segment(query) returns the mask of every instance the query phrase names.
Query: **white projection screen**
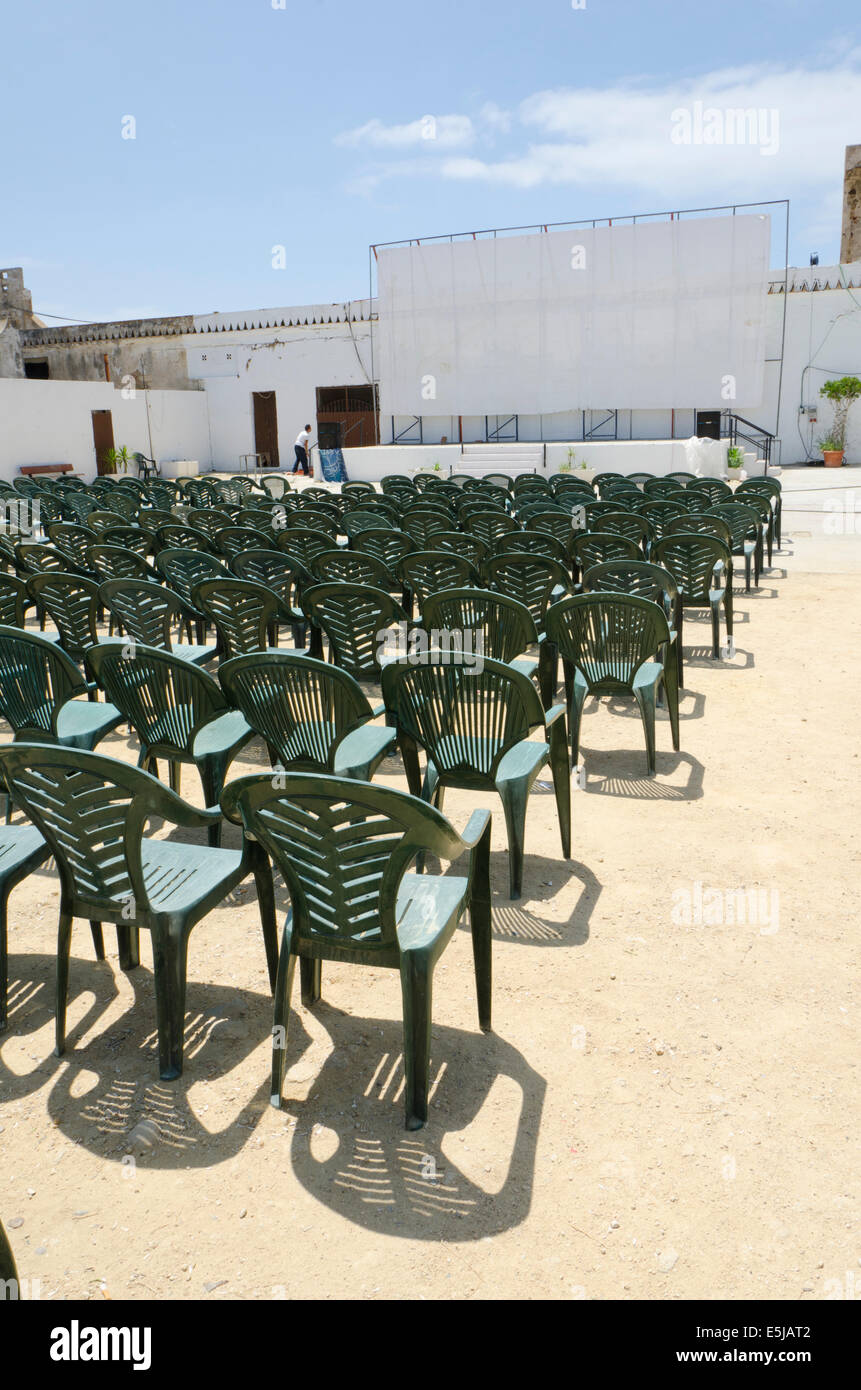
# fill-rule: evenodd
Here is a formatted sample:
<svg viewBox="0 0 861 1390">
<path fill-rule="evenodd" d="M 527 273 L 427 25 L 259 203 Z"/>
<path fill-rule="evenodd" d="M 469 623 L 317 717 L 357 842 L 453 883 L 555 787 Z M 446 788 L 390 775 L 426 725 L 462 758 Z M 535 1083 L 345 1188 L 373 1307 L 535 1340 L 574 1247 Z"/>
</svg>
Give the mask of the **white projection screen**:
<svg viewBox="0 0 861 1390">
<path fill-rule="evenodd" d="M 762 399 L 770 217 L 738 214 L 461 240 L 377 249 L 378 299 L 377 359 L 382 413 L 397 415 L 541 414 L 591 408 L 644 409 L 719 405 L 755 407 Z"/>
</svg>

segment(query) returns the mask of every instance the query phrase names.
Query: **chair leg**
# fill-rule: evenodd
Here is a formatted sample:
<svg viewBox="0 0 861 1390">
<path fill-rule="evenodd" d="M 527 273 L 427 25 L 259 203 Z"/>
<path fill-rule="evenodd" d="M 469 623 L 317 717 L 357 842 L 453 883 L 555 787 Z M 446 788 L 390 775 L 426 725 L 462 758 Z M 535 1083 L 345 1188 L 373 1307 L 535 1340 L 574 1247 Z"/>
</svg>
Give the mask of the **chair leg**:
<svg viewBox="0 0 861 1390">
<path fill-rule="evenodd" d="M 519 899 L 522 893 L 522 884 L 527 794 L 524 779 L 518 779 L 497 784 L 497 789 L 502 801 L 509 843 L 509 886 L 511 899 Z"/>
<path fill-rule="evenodd" d="M 91 921 L 90 924 L 93 942 L 97 960 L 105 960 L 105 951 L 104 938 L 102 924 L 97 921 Z"/>
<path fill-rule="evenodd" d="M 301 999 L 304 1006 L 309 1007 L 318 1002 L 321 997 L 322 973 L 322 960 L 305 957 L 300 957 L 300 966 Z"/>
<path fill-rule="evenodd" d="M 272 1070 L 270 1102 L 275 1108 L 280 1108 L 286 1062 L 288 1017 L 297 957 L 291 951 L 291 934 L 285 929 L 278 966 L 274 997 Z"/>
<path fill-rule="evenodd" d="M 712 655 L 715 660 L 719 659 L 720 653 L 720 635 L 719 600 L 711 604 L 712 642 Z M 729 594 L 729 585 L 731 581 L 728 579 L 725 594 Z"/>
<path fill-rule="evenodd" d="M 69 971 L 69 956 L 73 919 L 72 914 L 61 907 L 58 931 L 57 966 L 55 1032 L 55 1055 L 62 1056 L 65 1051 L 65 1032 Z"/>
<path fill-rule="evenodd" d="M 271 866 L 267 856 L 258 845 L 253 845 L 255 852 L 252 858 L 253 873 L 255 881 L 270 983 L 270 987 L 274 992 L 276 981 L 278 962 L 278 948 L 274 886 Z"/>
<path fill-rule="evenodd" d="M 676 665 L 671 659 L 665 667 L 664 678 L 663 682 L 667 707 L 670 719 L 673 747 L 675 751 L 679 751 L 680 746 L 679 729 L 679 706 L 678 675 Z"/>
<path fill-rule="evenodd" d="M 635 690 L 635 696 L 640 709 L 645 735 L 648 770 L 648 775 L 654 776 L 656 771 L 655 720 L 655 689 L 646 687 Z"/>
<path fill-rule="evenodd" d="M 223 788 L 227 762 L 223 755 L 202 760 L 199 766 L 200 775 L 207 807 L 214 807 L 218 805 Z M 221 846 L 222 822 L 220 818 L 215 824 L 209 826 L 207 832 L 209 845 L 216 848 Z"/>
<path fill-rule="evenodd" d="M 479 1024 L 483 1032 L 491 1032 L 492 960 L 492 935 L 490 873 L 490 826 L 475 849 L 472 890 L 469 908 L 478 1006 Z"/>
<path fill-rule="evenodd" d="M 421 1129 L 427 1120 L 430 1061 L 432 989 L 432 970 L 427 956 L 414 952 L 403 952 L 401 959 L 401 976 L 404 1018 L 405 1102 L 405 1123 L 408 1130 Z"/>
<path fill-rule="evenodd" d="M 181 795 L 181 764 L 171 759 L 168 762 L 168 769 L 170 789 L 178 795 Z"/>
<path fill-rule="evenodd" d="M 677 651 L 677 667 L 678 685 L 680 689 L 684 689 L 683 646 L 683 609 L 680 603 L 677 610 L 676 632 L 677 631 L 676 647 Z"/>
<path fill-rule="evenodd" d="M 549 745 L 550 763 L 555 792 L 563 854 L 563 858 L 570 859 L 571 849 L 571 769 L 568 756 L 567 741 L 563 724 L 559 722 L 551 727 Z"/>
<path fill-rule="evenodd" d="M 120 968 L 126 972 L 138 967 L 140 963 L 139 934 L 139 928 L 129 925 L 117 924 L 116 929 Z"/>
<path fill-rule="evenodd" d="M 186 984 L 187 938 L 181 927 L 175 925 L 167 928 L 153 929 L 152 933 L 158 1031 L 159 1071 L 161 1080 L 175 1080 L 182 1073 Z"/>
<path fill-rule="evenodd" d="M 572 679 L 571 691 L 569 698 L 569 738 L 571 746 L 572 765 L 576 766 L 579 761 L 580 729 L 583 709 L 588 692 L 587 687 L 583 683 Z"/>
</svg>

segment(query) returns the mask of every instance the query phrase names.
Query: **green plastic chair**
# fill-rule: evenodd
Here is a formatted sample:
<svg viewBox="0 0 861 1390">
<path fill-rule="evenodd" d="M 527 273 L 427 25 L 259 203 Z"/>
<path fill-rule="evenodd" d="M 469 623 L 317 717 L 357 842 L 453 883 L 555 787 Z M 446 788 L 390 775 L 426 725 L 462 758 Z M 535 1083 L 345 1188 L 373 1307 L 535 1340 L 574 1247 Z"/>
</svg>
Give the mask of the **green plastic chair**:
<svg viewBox="0 0 861 1390">
<path fill-rule="evenodd" d="M 476 586 L 480 585 L 480 577 L 468 559 L 452 552 L 427 550 L 415 552 L 404 557 L 398 567 L 398 575 L 404 586 L 405 608 L 411 616 L 413 601 L 417 602 L 420 612 L 428 596 L 444 590 Z"/>
<path fill-rule="evenodd" d="M 569 549 L 575 574 L 580 574 L 598 564 L 613 560 L 635 560 L 642 559 L 642 552 L 637 544 L 629 538 L 617 534 L 598 531 L 584 532 L 572 532 L 569 541 Z"/>
<path fill-rule="evenodd" d="M 733 499 L 734 504 L 748 506 L 758 514 L 762 539 L 762 543 L 767 547 L 767 554 L 768 566 L 771 567 L 772 562 L 775 520 L 775 513 L 770 499 L 768 495 L 758 490 L 742 493 L 737 487 Z M 761 552 L 760 557 L 760 570 L 764 565 L 764 560 Z"/>
<path fill-rule="evenodd" d="M 424 550 L 432 547 L 435 533 L 450 531 L 454 523 L 451 513 L 446 509 L 429 509 L 405 512 L 401 524 L 403 532 L 412 540 L 414 550 Z M 479 532 L 479 539 L 484 539 Z"/>
<path fill-rule="evenodd" d="M 656 500 L 663 498 L 679 490 L 683 486 L 687 486 L 668 476 L 663 476 L 648 480 L 643 485 L 643 493 L 649 497 Z"/>
<path fill-rule="evenodd" d="M 28 594 L 42 613 L 47 613 L 56 627 L 60 645 L 73 661 L 82 663 L 87 650 L 99 640 L 97 625 L 100 607 L 99 585 L 82 575 L 59 572 L 32 575 L 27 581 Z"/>
<path fill-rule="evenodd" d="M 221 528 L 211 541 L 217 552 L 229 561 L 235 554 L 252 549 L 269 548 L 278 549 L 274 532 L 267 533 L 261 530 L 244 525 L 235 525 Z"/>
<path fill-rule="evenodd" d="M 105 529 L 100 535 L 100 544 L 106 546 L 119 547 L 133 553 L 140 558 L 146 559 L 152 555 L 157 547 L 156 535 L 145 528 L 126 526 L 115 526 Z M 88 557 L 91 546 L 85 553 Z"/>
<path fill-rule="evenodd" d="M 232 525 L 232 518 L 229 512 L 223 509 L 211 507 L 211 508 L 190 508 L 187 515 L 187 522 L 197 530 L 205 534 L 212 544 L 218 532 Z"/>
<path fill-rule="evenodd" d="M 86 552 L 90 545 L 98 542 L 100 535 L 88 526 L 80 526 L 67 523 L 59 523 L 49 527 L 48 532 L 50 542 L 67 563 L 67 569 L 89 577 L 91 573 L 87 564 Z"/>
<path fill-rule="evenodd" d="M 292 902 L 283 933 L 275 992 L 271 1104 L 281 1106 L 290 1001 L 297 957 L 300 962 L 303 1004 L 311 1007 L 321 996 L 323 960 L 400 970 L 404 1014 L 405 1122 L 408 1131 L 422 1128 L 428 1115 L 433 971 L 466 909 L 470 918 L 480 1028 L 491 1029 L 491 917 L 489 867 L 491 818 L 486 811 L 474 812 L 461 837 L 438 811 L 404 792 L 330 776 L 286 774 L 283 790 L 273 790 L 272 778 L 248 777 L 231 783 L 221 799 L 226 816 L 241 823 L 280 868 Z M 465 874 L 438 876 L 407 872 L 417 856 L 431 853 L 446 861 L 466 859 Z"/>
<path fill-rule="evenodd" d="M 488 552 L 492 554 L 500 539 L 510 533 L 523 530 L 519 521 L 501 509 L 490 508 L 477 512 L 473 512 L 464 519 L 464 529 L 483 543 L 487 548 Z"/>
<path fill-rule="evenodd" d="M 389 593 L 374 587 L 356 584 L 322 583 L 306 589 L 302 596 L 302 603 L 309 621 L 326 635 L 329 643 L 329 659 L 358 680 L 377 681 L 384 658 L 381 642 L 381 633 L 408 620 L 405 610 Z"/>
<path fill-rule="evenodd" d="M 695 513 L 676 518 L 667 524 L 664 535 L 669 537 L 681 534 L 699 534 L 716 536 L 729 546 L 731 541 L 730 529 L 726 521 L 714 515 L 707 513 Z"/>
<path fill-rule="evenodd" d="M 733 555 L 743 558 L 745 569 L 745 588 L 748 593 L 751 587 L 751 570 L 753 569 L 754 584 L 758 588 L 762 565 L 763 536 L 759 510 L 734 502 L 715 505 L 710 509 L 709 514 L 725 522 L 730 532 L 730 548 Z"/>
<path fill-rule="evenodd" d="M 571 578 L 568 567 L 553 558 L 513 551 L 492 557 L 486 562 L 486 575 L 491 588 L 517 601 L 527 608 L 539 634 L 543 631 L 546 612 L 551 599 L 558 599 L 570 591 Z"/>
<path fill-rule="evenodd" d="M 739 494 L 745 495 L 750 492 L 757 492 L 769 498 L 773 511 L 774 535 L 776 539 L 778 550 L 781 549 L 782 501 L 782 488 L 780 482 L 774 478 L 762 478 L 748 479 L 739 484 L 734 493 L 734 498 L 740 501 Z"/>
<path fill-rule="evenodd" d="M 672 574 L 664 567 L 645 561 L 612 561 L 595 566 L 584 573 L 582 582 L 583 592 L 601 592 L 628 593 L 652 600 L 662 607 L 670 627 L 671 649 L 675 652 L 679 689 L 684 688 L 683 669 L 683 610 L 678 586 Z"/>
<path fill-rule="evenodd" d="M 249 874 L 254 874 L 271 985 L 275 981 L 277 953 L 274 895 L 270 864 L 260 847 L 247 839 L 238 852 L 144 836 L 147 819 L 160 818 L 181 829 L 209 828 L 221 821 L 221 809 L 197 811 L 145 772 L 126 763 L 94 754 L 30 744 L 0 747 L 0 774 L 50 848 L 58 866 L 61 888 L 57 970 L 56 1054 L 65 1053 L 65 1021 L 72 925 L 75 917 L 116 923 L 122 969 L 132 969 L 139 964 L 139 929 L 148 929 L 152 935 L 160 1076 L 167 1081 L 182 1074 L 188 939 L 193 927 Z"/>
<path fill-rule="evenodd" d="M 16 740 L 41 741 L 90 751 L 123 720 L 121 712 L 111 704 L 79 699 L 90 691 L 74 661 L 54 642 L 16 627 L 2 626 L 0 630 L 0 712 L 10 725 Z"/>
<path fill-rule="evenodd" d="M 192 592 L 192 604 L 215 626 L 221 649 L 227 658 L 265 649 L 268 644 L 270 630 L 274 631 L 277 618 L 289 623 L 291 615 L 282 606 L 276 593 L 265 586 L 229 577 L 207 580 L 196 585 Z"/>
<path fill-rule="evenodd" d="M 141 745 L 138 765 L 158 775 L 158 758 L 167 760 L 171 789 L 179 795 L 182 764 L 197 766 L 207 807 L 212 808 L 217 804 L 230 763 L 253 736 L 253 731 L 238 710 L 231 709 L 217 681 L 202 669 L 163 650 L 137 643 L 115 641 L 102 643 L 88 654 L 88 667 L 113 704 L 133 726 Z M 218 818 L 209 823 L 209 839 L 212 846 L 220 844 L 221 824 Z"/>
<path fill-rule="evenodd" d="M 445 788 L 487 791 L 495 790 L 502 800 L 509 842 L 509 885 L 511 899 L 521 897 L 526 813 L 529 792 L 543 767 L 551 766 L 564 858 L 570 858 L 570 780 L 563 704 L 545 712 L 531 680 L 508 664 L 485 657 L 480 670 L 449 662 L 446 653 L 431 651 L 423 664 L 393 661 L 381 672 L 384 703 L 396 728 L 410 791 L 441 809 Z M 418 748 L 425 750 L 427 762 L 423 783 L 419 771 Z M 540 728 L 545 739 L 533 740 L 529 735 Z"/>
<path fill-rule="evenodd" d="M 302 650 L 309 642 L 311 655 L 320 655 L 322 651 L 321 636 L 312 629 L 310 633 L 306 617 L 301 605 L 301 595 L 305 587 L 310 586 L 316 582 L 314 574 L 299 561 L 292 558 L 279 549 L 271 550 L 263 549 L 238 552 L 230 561 L 230 569 L 238 579 L 262 585 L 273 591 L 278 598 L 280 606 L 275 626 L 276 632 L 270 635 L 270 645 L 278 646 L 278 630 L 283 621 L 289 626 L 295 647 Z"/>
<path fill-rule="evenodd" d="M 340 523 L 340 529 L 351 541 L 364 531 L 374 531 L 382 529 L 398 529 L 395 519 L 377 510 L 357 510 L 347 512 Z"/>
<path fill-rule="evenodd" d="M 333 538 L 328 532 L 296 525 L 292 525 L 277 535 L 277 547 L 292 559 L 297 560 L 310 570 L 312 561 L 315 555 L 331 549 L 333 545 Z"/>
<path fill-rule="evenodd" d="M 675 471 L 664 475 L 665 478 L 677 484 L 682 487 L 687 487 L 689 483 L 697 481 L 697 475 L 689 472 L 679 471 Z"/>
<path fill-rule="evenodd" d="M 724 609 L 728 649 L 732 650 L 733 630 L 732 556 L 728 545 L 718 537 L 691 533 L 668 536 L 653 547 L 652 554 L 653 561 L 669 570 L 677 582 L 683 608 L 709 608 L 712 622 L 712 652 L 714 660 L 720 657 L 720 607 Z"/>
<path fill-rule="evenodd" d="M 600 527 L 601 533 L 621 535 L 632 541 L 640 548 L 644 548 L 648 545 L 650 538 L 650 530 L 647 520 L 636 512 L 621 512 L 614 513 L 608 513 L 601 516 Z"/>
<path fill-rule="evenodd" d="M 656 774 L 655 705 L 661 685 L 665 692 L 674 750 L 679 751 L 678 675 L 677 660 L 669 657 L 671 638 L 666 615 L 656 602 L 632 595 L 617 593 L 591 593 L 564 599 L 549 608 L 546 621 L 547 637 L 562 658 L 569 695 L 569 725 L 573 764 L 579 765 L 580 726 L 586 695 L 632 696 L 639 706 L 645 735 L 649 776 Z"/>
<path fill-rule="evenodd" d="M 249 726 L 266 741 L 273 764 L 290 771 L 310 771 L 369 780 L 395 742 L 395 730 L 369 722 L 384 712 L 383 707 L 373 708 L 359 685 L 346 671 L 303 654 L 270 651 L 238 657 L 219 666 L 219 679 L 229 701 L 242 712 Z"/>
<path fill-rule="evenodd" d="M 192 644 L 173 641 L 173 629 L 193 621 L 193 615 L 176 593 L 159 584 L 145 580 L 129 579 L 117 579 L 104 582 L 100 587 L 101 601 L 132 642 L 164 650 L 179 658 L 202 666 L 216 658 L 219 653 L 217 644 Z"/>
<path fill-rule="evenodd" d="M 676 519 L 688 517 L 689 513 L 686 508 L 675 502 L 664 499 L 651 499 L 643 501 L 639 509 L 639 514 L 648 522 L 651 543 L 662 538 L 666 534 L 669 523 Z"/>
</svg>

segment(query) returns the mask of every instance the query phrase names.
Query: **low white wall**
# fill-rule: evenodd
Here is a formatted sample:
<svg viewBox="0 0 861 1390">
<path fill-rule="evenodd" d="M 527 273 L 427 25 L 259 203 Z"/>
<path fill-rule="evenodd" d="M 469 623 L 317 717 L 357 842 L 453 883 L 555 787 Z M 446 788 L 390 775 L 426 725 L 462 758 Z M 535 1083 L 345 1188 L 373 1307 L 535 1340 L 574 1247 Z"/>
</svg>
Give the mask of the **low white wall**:
<svg viewBox="0 0 861 1390">
<path fill-rule="evenodd" d="M 660 476 L 673 471 L 693 471 L 685 440 L 659 440 L 655 441 L 574 441 L 532 446 L 536 453 L 546 452 L 546 470 L 548 474 L 558 472 L 561 465 L 568 462 L 569 448 L 574 450 L 573 470 L 585 461 L 591 470 L 625 473 L 644 471 Z M 375 482 L 387 474 L 406 473 L 421 468 L 433 468 L 434 463 L 439 462 L 444 472 L 450 467 L 455 472 L 471 470 L 481 462 L 481 452 L 474 444 L 467 455 L 462 455 L 459 446 L 383 446 L 343 450 L 346 467 L 350 480 Z M 519 454 L 524 454 L 530 445 L 487 445 L 487 472 L 504 464 L 507 452 L 514 458 Z M 725 473 L 727 444 L 726 440 L 718 442 L 716 458 L 720 461 L 700 469 L 704 473 Z"/>
<path fill-rule="evenodd" d="M 154 456 L 158 460 L 191 458 L 200 460 L 201 469 L 209 467 L 211 457 L 207 401 L 205 392 L 175 391 L 139 391 L 129 400 L 110 383 L 69 382 L 22 379 L 0 379 L 0 479 L 13 480 L 23 465 L 60 462 L 72 464 L 74 471 L 87 480 L 97 475 L 91 415 L 92 410 L 111 410 L 115 445 Z"/>
</svg>

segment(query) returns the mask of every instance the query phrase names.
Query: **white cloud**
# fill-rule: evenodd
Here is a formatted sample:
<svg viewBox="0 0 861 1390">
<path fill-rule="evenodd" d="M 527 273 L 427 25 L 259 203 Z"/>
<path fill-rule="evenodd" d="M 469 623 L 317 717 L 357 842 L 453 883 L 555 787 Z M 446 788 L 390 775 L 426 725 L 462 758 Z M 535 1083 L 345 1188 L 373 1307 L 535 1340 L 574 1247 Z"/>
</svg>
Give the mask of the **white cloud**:
<svg viewBox="0 0 861 1390">
<path fill-rule="evenodd" d="M 375 118 L 352 130 L 344 132 L 336 137 L 335 143 L 344 146 L 358 148 L 368 146 L 373 148 L 394 150 L 425 146 L 429 149 L 454 148 L 471 144 L 476 136 L 471 118 L 461 115 L 438 115 L 428 113 L 406 124 L 387 125 Z"/>
<path fill-rule="evenodd" d="M 423 158 L 412 167 L 384 162 L 363 172 L 365 181 L 417 174 L 449 180 L 483 182 L 523 189 L 563 185 L 647 190 L 657 204 L 665 197 L 692 205 L 701 200 L 761 199 L 823 192 L 842 183 L 843 145 L 859 141 L 858 113 L 861 109 L 861 49 L 833 45 L 806 65 L 751 64 L 660 84 L 641 81 L 594 88 L 560 89 L 534 93 L 512 114 L 488 102 L 476 115 L 436 118 L 449 138 L 424 141 Z M 374 120 L 340 138 L 340 143 L 379 148 L 418 145 L 420 121 L 392 128 Z M 761 112 L 753 140 L 749 131 L 739 143 L 743 111 Z M 677 143 L 682 110 L 692 113 L 691 143 Z"/>
</svg>

